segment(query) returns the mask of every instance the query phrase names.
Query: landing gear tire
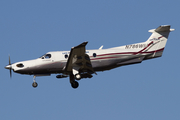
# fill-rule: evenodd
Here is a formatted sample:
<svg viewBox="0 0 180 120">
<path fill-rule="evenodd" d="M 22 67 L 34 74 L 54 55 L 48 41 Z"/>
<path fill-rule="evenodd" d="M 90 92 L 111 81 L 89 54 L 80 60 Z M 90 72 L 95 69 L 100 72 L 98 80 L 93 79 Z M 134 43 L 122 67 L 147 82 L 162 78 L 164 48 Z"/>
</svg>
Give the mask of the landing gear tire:
<svg viewBox="0 0 180 120">
<path fill-rule="evenodd" d="M 76 80 L 80 80 L 81 79 L 81 75 L 80 74 L 76 74 L 75 77 Z"/>
<path fill-rule="evenodd" d="M 37 82 L 33 82 L 32 85 L 35 89 L 38 85 Z"/>
<path fill-rule="evenodd" d="M 76 89 L 77 87 L 78 89 L 79 83 L 76 81 L 75 81 L 71 83 L 72 88 Z"/>
</svg>

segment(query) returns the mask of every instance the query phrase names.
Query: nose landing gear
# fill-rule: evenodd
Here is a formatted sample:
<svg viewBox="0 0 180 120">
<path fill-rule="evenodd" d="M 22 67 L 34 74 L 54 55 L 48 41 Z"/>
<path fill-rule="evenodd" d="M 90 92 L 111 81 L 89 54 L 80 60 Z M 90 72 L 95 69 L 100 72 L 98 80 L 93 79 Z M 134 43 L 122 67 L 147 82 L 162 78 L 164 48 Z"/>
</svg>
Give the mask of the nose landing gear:
<svg viewBox="0 0 180 120">
<path fill-rule="evenodd" d="M 35 88 L 38 86 L 37 82 L 35 81 L 36 75 L 35 77 L 34 75 L 33 80 L 32 86 Z"/>
</svg>

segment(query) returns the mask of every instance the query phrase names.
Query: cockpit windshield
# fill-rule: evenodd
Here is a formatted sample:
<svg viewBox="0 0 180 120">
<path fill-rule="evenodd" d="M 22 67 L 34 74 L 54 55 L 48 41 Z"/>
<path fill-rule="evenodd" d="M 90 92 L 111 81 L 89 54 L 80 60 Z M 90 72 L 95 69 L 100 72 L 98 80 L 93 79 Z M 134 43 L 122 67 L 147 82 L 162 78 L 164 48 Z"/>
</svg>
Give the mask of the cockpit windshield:
<svg viewBox="0 0 180 120">
<path fill-rule="evenodd" d="M 40 57 L 42 59 L 47 59 L 51 58 L 51 54 L 46 54 Z"/>
</svg>

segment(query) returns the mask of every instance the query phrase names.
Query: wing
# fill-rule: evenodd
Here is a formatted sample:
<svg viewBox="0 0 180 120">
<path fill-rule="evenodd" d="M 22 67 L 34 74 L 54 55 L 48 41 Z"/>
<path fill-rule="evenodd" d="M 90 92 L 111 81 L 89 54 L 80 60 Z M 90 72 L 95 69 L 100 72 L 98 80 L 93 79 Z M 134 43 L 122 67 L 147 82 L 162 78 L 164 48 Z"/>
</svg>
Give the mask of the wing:
<svg viewBox="0 0 180 120">
<path fill-rule="evenodd" d="M 90 74 L 95 73 L 92 67 L 91 61 L 90 60 L 89 55 L 86 54 L 85 46 L 86 46 L 88 42 L 83 42 L 83 43 L 79 45 L 72 48 L 71 49 L 69 57 L 67 61 L 66 67 L 65 68 L 65 72 L 71 74 L 69 73 L 73 73 L 74 75 L 78 73 L 83 74 L 85 72 Z"/>
</svg>

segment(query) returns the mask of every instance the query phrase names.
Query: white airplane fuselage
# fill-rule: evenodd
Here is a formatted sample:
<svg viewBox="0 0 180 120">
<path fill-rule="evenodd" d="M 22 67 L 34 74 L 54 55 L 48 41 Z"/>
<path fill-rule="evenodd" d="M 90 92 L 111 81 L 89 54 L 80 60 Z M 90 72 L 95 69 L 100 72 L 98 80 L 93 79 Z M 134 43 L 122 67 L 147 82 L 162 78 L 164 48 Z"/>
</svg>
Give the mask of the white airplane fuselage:
<svg viewBox="0 0 180 120">
<path fill-rule="evenodd" d="M 87 50 L 86 52 L 90 57 L 93 69 L 96 71 L 103 71 L 107 70 L 121 66 L 125 65 L 130 64 L 140 63 L 142 60 L 141 58 L 146 56 L 146 59 L 150 59 L 152 55 L 155 51 L 147 52 L 139 54 L 135 54 L 143 48 L 147 46 L 147 44 L 143 43 L 145 44 L 139 43 L 141 44 L 134 44 L 138 46 L 137 48 L 133 48 L 125 49 L 127 46 L 118 47 L 114 48 L 97 50 Z M 67 55 L 69 56 L 70 51 L 58 51 L 56 52 L 49 52 L 46 54 L 44 55 L 50 54 L 51 56 L 51 58 L 46 58 L 43 56 L 39 58 L 33 60 L 23 61 L 12 64 L 13 71 L 17 73 L 24 74 L 34 75 L 35 74 L 44 74 L 63 73 L 63 70 L 66 66 L 67 61 L 68 57 L 66 59 L 65 56 Z M 160 57 L 161 53 L 163 52 L 163 48 L 156 53 L 156 57 Z M 19 64 L 23 64 L 23 67 L 18 67 L 17 65 Z M 140 46 L 141 48 L 138 47 Z"/>
<path fill-rule="evenodd" d="M 41 57 L 33 60 L 23 61 L 12 64 L 10 62 L 10 57 L 9 59 L 9 63 L 10 64 L 5 67 L 6 69 L 10 69 L 10 75 L 12 70 L 17 73 L 23 74 L 34 75 L 34 79 L 35 79 L 36 76 L 44 76 L 54 74 L 61 74 L 61 76 L 57 76 L 57 78 L 61 78 L 69 76 L 70 78 L 70 82 L 73 88 L 77 88 L 79 84 L 74 80 L 78 80 L 82 78 L 91 78 L 93 74 L 99 71 L 103 71 L 108 70 L 125 65 L 140 63 L 144 60 L 160 57 L 161 57 L 167 41 L 169 33 L 175 29 L 170 29 L 170 28 L 169 24 L 165 26 L 161 26 L 156 29 L 149 30 L 152 34 L 147 41 L 139 43 L 105 49 L 100 48 L 95 50 L 86 50 L 85 47 L 87 43 L 88 42 L 85 42 L 75 47 L 71 48 L 71 51 L 63 51 L 49 52 L 44 55 Z M 37 87 L 37 83 L 34 80 L 33 87 Z"/>
</svg>

